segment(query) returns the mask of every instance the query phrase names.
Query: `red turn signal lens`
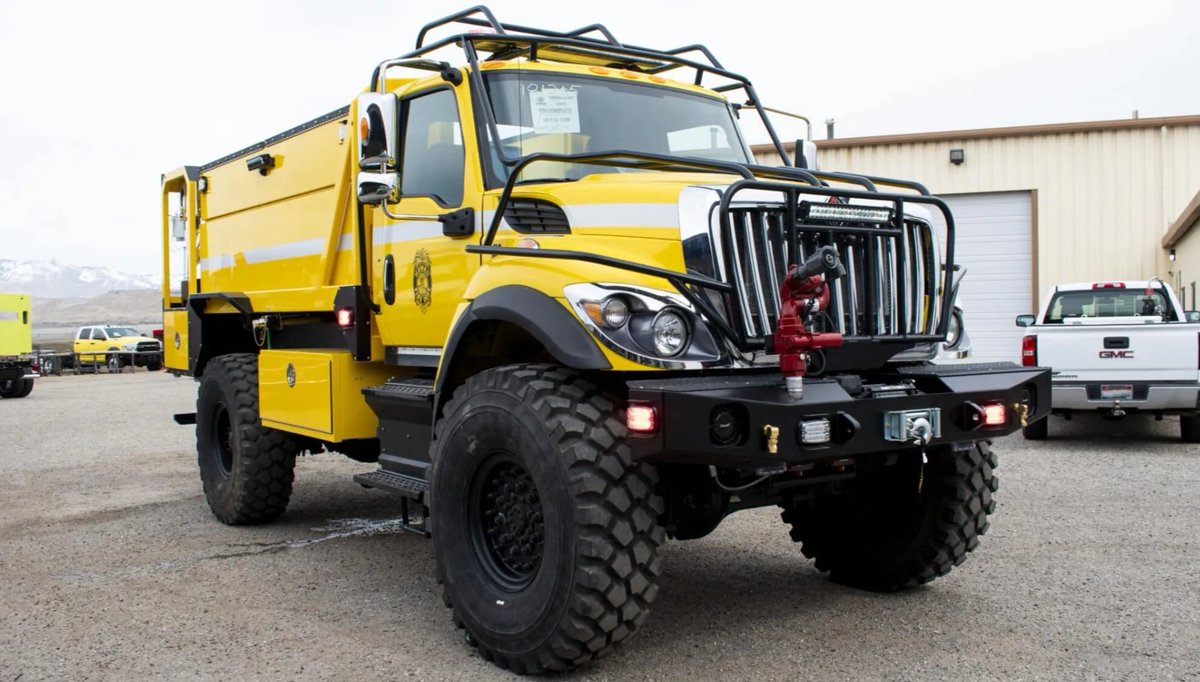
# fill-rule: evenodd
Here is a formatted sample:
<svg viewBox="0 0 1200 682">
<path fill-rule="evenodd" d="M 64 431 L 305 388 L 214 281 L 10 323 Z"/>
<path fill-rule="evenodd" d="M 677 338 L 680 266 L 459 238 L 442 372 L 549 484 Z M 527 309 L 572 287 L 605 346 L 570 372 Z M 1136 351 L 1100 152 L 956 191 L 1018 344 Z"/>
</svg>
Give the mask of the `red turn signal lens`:
<svg viewBox="0 0 1200 682">
<path fill-rule="evenodd" d="M 647 434 L 657 431 L 657 411 L 655 406 L 646 404 L 630 404 L 627 409 L 626 418 L 627 428 L 630 432 Z"/>
<path fill-rule="evenodd" d="M 1007 424 L 1007 409 L 1005 404 L 1001 403 L 989 403 L 984 405 L 984 426 L 994 427 L 997 426 L 1003 426 Z"/>
<path fill-rule="evenodd" d="M 343 308 L 336 311 L 336 316 L 338 327 L 347 328 L 353 326 L 354 322 L 354 312 L 352 308 Z"/>
<path fill-rule="evenodd" d="M 1022 338 L 1021 359 L 1022 366 L 1037 366 L 1037 338 L 1034 334 Z"/>
</svg>

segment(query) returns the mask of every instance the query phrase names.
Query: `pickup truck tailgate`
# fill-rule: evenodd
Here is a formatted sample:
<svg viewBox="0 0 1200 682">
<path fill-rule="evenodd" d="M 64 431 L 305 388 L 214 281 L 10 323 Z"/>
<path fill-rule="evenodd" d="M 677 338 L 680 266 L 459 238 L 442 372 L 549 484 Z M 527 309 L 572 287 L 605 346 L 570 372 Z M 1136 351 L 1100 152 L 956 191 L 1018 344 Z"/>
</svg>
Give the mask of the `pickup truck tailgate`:
<svg viewBox="0 0 1200 682">
<path fill-rule="evenodd" d="M 1153 382 L 1196 381 L 1200 376 L 1198 361 L 1200 357 L 1200 325 L 1184 323 L 1152 323 L 1148 324 L 1075 324 L 1038 326 L 1037 331 L 1037 364 L 1053 368 L 1053 381 Z"/>
</svg>

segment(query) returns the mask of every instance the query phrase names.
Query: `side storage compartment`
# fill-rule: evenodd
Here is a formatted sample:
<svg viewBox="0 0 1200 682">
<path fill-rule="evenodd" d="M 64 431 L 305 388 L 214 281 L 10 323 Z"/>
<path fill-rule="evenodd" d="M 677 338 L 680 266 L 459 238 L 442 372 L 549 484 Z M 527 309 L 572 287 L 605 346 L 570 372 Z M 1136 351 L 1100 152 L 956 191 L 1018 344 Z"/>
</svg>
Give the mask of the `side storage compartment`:
<svg viewBox="0 0 1200 682">
<path fill-rule="evenodd" d="M 164 365 L 170 369 L 185 372 L 190 371 L 189 360 L 188 333 L 188 312 L 186 308 L 163 310 L 163 337 Z"/>
<path fill-rule="evenodd" d="M 265 426 L 312 437 L 331 442 L 375 437 L 378 421 L 361 391 L 364 387 L 385 383 L 390 369 L 381 363 L 363 363 L 354 361 L 348 351 L 306 350 L 263 350 L 259 356 L 260 419 Z"/>
</svg>

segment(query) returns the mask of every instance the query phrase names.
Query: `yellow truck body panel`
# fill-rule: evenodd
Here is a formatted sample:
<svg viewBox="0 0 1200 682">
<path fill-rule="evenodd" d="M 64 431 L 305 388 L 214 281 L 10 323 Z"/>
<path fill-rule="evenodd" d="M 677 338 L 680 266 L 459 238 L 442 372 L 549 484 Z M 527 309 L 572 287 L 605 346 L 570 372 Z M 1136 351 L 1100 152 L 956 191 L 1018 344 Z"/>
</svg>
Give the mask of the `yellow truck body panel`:
<svg viewBox="0 0 1200 682">
<path fill-rule="evenodd" d="M 0 356 L 14 356 L 32 352 L 32 326 L 30 296 L 22 294 L 0 293 Z"/>
<path fill-rule="evenodd" d="M 332 442 L 376 437 L 377 419 L 363 398 L 362 389 L 385 382 L 391 372 L 383 364 L 355 362 L 348 351 L 302 350 L 263 350 L 259 356 L 259 394 L 261 418 L 263 425 Z"/>
</svg>

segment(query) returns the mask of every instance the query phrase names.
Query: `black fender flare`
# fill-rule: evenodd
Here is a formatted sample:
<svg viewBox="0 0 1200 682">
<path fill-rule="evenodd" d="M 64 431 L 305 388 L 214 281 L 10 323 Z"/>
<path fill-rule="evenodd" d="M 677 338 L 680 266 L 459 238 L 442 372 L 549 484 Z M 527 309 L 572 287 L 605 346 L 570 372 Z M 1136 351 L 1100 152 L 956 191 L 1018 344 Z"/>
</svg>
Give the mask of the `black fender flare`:
<svg viewBox="0 0 1200 682">
<path fill-rule="evenodd" d="M 553 298 L 535 289 L 521 285 L 506 285 L 487 292 L 472 301 L 456 323 L 443 350 L 443 365 L 438 373 L 435 386 L 439 409 L 447 396 L 443 395 L 444 382 L 452 373 L 459 345 L 467 331 L 475 323 L 481 321 L 499 321 L 513 324 L 530 333 L 555 360 L 564 367 L 581 370 L 596 370 L 611 369 L 611 364 L 578 319 Z"/>
</svg>

